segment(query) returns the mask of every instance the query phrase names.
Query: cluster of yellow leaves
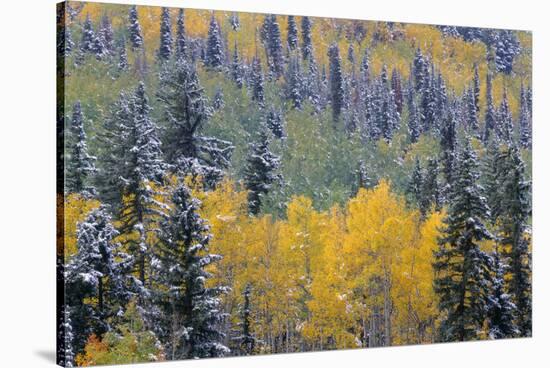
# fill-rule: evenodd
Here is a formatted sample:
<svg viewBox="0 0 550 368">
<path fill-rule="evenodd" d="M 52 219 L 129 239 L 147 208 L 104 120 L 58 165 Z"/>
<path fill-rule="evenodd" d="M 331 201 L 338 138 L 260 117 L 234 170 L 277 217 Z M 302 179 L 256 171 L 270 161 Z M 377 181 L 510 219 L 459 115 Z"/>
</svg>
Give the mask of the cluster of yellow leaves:
<svg viewBox="0 0 550 368">
<path fill-rule="evenodd" d="M 99 207 L 100 203 L 98 200 L 86 198 L 79 194 L 71 193 L 66 196 L 64 200 L 64 220 L 63 231 L 64 251 L 65 261 L 69 257 L 77 252 L 77 229 L 78 223 L 83 221 L 89 213 L 91 211 Z"/>
<path fill-rule="evenodd" d="M 193 191 L 202 202 L 201 215 L 210 222 L 212 235 L 211 250 L 225 258 L 210 270 L 215 276 L 210 283 L 228 285 L 232 288 L 225 301 L 226 311 L 230 313 L 232 323 L 240 322 L 239 307 L 246 284 L 252 284 L 252 312 L 254 316 L 253 332 L 263 340 L 265 351 L 275 351 L 275 337 L 284 335 L 288 350 L 292 350 L 293 341 L 309 344 L 312 349 L 327 347 L 350 348 L 360 346 L 359 339 L 362 332 L 359 321 L 369 319 L 372 308 L 383 304 L 384 296 L 392 306 L 391 322 L 396 326 L 393 330 L 394 343 L 418 343 L 431 341 L 436 312 L 436 300 L 432 287 L 432 256 L 443 214 L 435 212 L 422 222 L 417 211 L 408 210 L 403 198 L 392 193 L 389 182 L 383 181 L 373 190 L 360 190 L 356 197 L 351 199 L 346 210 L 336 207 L 324 212 L 315 211 L 309 197 L 295 196 L 288 205 L 286 219 L 274 220 L 269 214 L 258 218 L 247 216 L 246 194 L 229 181 L 224 181 L 214 192 Z M 372 280 L 388 283 L 386 294 L 373 292 Z"/>
</svg>

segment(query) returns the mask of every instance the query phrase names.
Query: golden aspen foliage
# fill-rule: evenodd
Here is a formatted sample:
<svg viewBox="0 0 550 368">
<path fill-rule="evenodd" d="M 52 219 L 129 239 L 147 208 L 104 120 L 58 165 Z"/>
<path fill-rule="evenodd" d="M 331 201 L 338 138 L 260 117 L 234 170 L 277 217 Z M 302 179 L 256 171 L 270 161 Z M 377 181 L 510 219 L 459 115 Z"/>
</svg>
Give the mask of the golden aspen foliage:
<svg viewBox="0 0 550 368">
<path fill-rule="evenodd" d="M 392 311 L 391 290 L 395 283 L 396 273 L 401 261 L 401 253 L 403 249 L 410 246 L 415 240 L 415 226 L 418 216 L 416 212 L 407 210 L 404 198 L 393 194 L 390 189 L 390 183 L 386 180 L 382 180 L 373 190 L 360 189 L 356 197 L 351 199 L 348 205 L 347 230 L 344 249 L 346 260 L 346 267 L 348 287 L 355 292 L 353 309 L 356 320 L 364 320 L 369 319 L 371 313 L 376 309 L 383 315 L 386 343 L 391 341 L 391 325 Z M 374 289 L 372 283 L 377 285 Z"/>
<path fill-rule="evenodd" d="M 350 332 L 353 328 L 354 321 L 350 312 L 350 304 L 352 295 L 346 290 L 346 284 L 344 268 L 343 243 L 345 232 L 345 215 L 342 210 L 334 206 L 330 211 L 326 222 L 323 227 L 321 237 L 323 248 L 316 266 L 311 285 L 311 300 L 306 304 L 311 314 L 310 318 L 304 327 L 303 334 L 309 341 L 317 341 L 320 348 L 350 348 L 357 347 L 355 336 Z M 334 342 L 333 346 L 329 345 L 330 340 Z"/>
<path fill-rule="evenodd" d="M 402 249 L 400 264 L 396 271 L 395 278 L 395 283 L 392 293 L 396 310 L 396 323 L 400 327 L 396 337 L 396 343 L 409 344 L 434 342 L 435 336 L 435 320 L 437 316 L 437 297 L 433 289 L 433 272 L 432 267 L 433 253 L 437 248 L 437 238 L 439 234 L 439 230 L 443 225 L 444 212 L 432 212 L 424 222 L 414 225 L 417 230 L 416 240 Z"/>
<path fill-rule="evenodd" d="M 70 193 L 65 197 L 64 208 L 64 249 L 65 261 L 67 261 L 69 257 L 73 255 L 78 251 L 77 246 L 77 231 L 78 223 L 84 220 L 89 213 L 100 206 L 100 202 L 95 199 L 89 199 L 77 193 Z"/>
</svg>

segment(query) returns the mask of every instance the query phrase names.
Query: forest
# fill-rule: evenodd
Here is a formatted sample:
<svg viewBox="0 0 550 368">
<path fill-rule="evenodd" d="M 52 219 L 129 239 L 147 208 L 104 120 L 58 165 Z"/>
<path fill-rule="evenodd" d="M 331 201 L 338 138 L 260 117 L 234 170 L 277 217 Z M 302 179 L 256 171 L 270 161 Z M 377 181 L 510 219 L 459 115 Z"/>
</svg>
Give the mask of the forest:
<svg viewBox="0 0 550 368">
<path fill-rule="evenodd" d="M 450 342 L 531 337 L 531 175 L 532 135 L 531 32 L 448 26 L 78 2 L 69 1 L 57 5 L 57 315 L 58 364 L 68 367 Z"/>
</svg>

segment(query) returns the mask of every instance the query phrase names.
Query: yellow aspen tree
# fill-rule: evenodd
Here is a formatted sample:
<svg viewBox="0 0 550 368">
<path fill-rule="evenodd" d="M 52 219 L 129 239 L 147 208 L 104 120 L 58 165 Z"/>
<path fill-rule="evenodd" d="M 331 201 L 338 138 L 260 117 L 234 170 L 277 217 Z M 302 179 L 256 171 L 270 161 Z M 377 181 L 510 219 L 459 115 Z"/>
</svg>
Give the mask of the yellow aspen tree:
<svg viewBox="0 0 550 368">
<path fill-rule="evenodd" d="M 432 267 L 433 257 L 433 251 L 437 249 L 437 239 L 439 235 L 439 229 L 443 224 L 444 213 L 434 212 L 428 216 L 424 222 L 417 225 L 416 241 L 403 248 L 401 254 L 401 263 L 396 273 L 395 287 L 393 289 L 393 297 L 396 309 L 396 321 L 399 328 L 396 344 L 405 344 L 434 343 L 435 334 L 435 323 L 437 315 L 437 298 L 433 289 L 433 271 Z"/>
<path fill-rule="evenodd" d="M 312 315 L 302 331 L 306 339 L 316 341 L 321 349 L 334 348 L 350 348 L 358 346 L 354 335 L 349 332 L 353 327 L 354 323 L 349 302 L 352 295 L 346 291 L 346 281 L 344 276 L 343 241 L 345 233 L 345 215 L 339 207 L 333 207 L 325 217 L 324 223 L 321 229 L 320 239 L 323 244 L 319 262 L 314 271 L 311 287 L 311 300 L 306 304 Z"/>
<path fill-rule="evenodd" d="M 347 229 L 345 244 L 347 279 L 349 283 L 349 288 L 354 291 L 356 319 L 362 323 L 363 343 L 369 346 L 389 346 L 392 342 L 392 333 L 393 301 L 391 297 L 396 269 L 399 265 L 401 252 L 404 247 L 409 246 L 414 241 L 415 213 L 407 210 L 404 198 L 391 193 L 389 181 L 382 180 L 378 186 L 371 190 L 360 189 L 356 197 L 350 200 L 348 206 Z"/>
</svg>

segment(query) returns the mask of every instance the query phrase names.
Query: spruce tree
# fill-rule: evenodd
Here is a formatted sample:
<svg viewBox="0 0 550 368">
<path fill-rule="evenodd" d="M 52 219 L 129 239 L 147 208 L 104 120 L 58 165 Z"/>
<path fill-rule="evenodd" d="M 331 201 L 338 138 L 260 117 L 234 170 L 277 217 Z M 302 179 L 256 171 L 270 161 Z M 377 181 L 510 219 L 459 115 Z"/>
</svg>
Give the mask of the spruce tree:
<svg viewBox="0 0 550 368">
<path fill-rule="evenodd" d="M 311 35 L 313 23 L 308 16 L 303 16 L 301 22 L 302 44 L 302 48 L 301 48 L 304 61 L 305 60 L 312 60 L 314 56 L 313 52 L 312 33 Z"/>
<path fill-rule="evenodd" d="M 264 107 L 264 80 L 261 63 L 260 59 L 256 55 L 252 61 L 250 80 L 250 85 L 252 96 L 252 100 L 257 102 L 260 107 Z"/>
<path fill-rule="evenodd" d="M 436 120 L 437 114 L 436 108 L 437 110 L 436 94 L 433 79 L 428 76 L 426 78 L 422 83 L 420 107 L 420 116 L 422 131 L 425 132 L 430 132 L 435 130 L 437 122 Z"/>
<path fill-rule="evenodd" d="M 175 49 L 176 57 L 177 59 L 184 58 L 187 52 L 187 42 L 185 28 L 185 20 L 184 9 L 179 9 L 178 14 L 176 25 L 176 30 Z"/>
<path fill-rule="evenodd" d="M 492 76 L 490 71 L 488 70 L 486 80 L 486 103 L 485 122 L 484 141 L 488 142 L 495 128 L 496 117 L 495 114 L 492 95 Z"/>
<path fill-rule="evenodd" d="M 484 222 L 489 216 L 489 210 L 485 199 L 482 193 L 483 189 L 478 183 L 479 175 L 477 167 L 477 158 L 468 141 L 460 154 L 453 184 L 449 194 L 449 206 L 448 213 L 444 221 L 445 226 L 442 230 L 442 236 L 438 239 L 439 246 L 434 254 L 435 260 L 433 264 L 435 273 L 434 290 L 439 298 L 439 308 L 442 320 L 439 329 L 440 341 L 462 341 L 478 339 L 486 317 L 488 292 L 490 287 L 490 257 L 479 248 L 482 241 L 494 239 L 492 235 L 485 226 Z"/>
<path fill-rule="evenodd" d="M 367 46 L 364 51 L 364 54 L 361 63 L 360 67 L 360 71 L 363 82 L 364 84 L 368 83 L 369 78 L 370 66 L 369 51 Z"/>
<path fill-rule="evenodd" d="M 409 137 L 411 143 L 416 143 L 420 137 L 420 133 L 421 129 L 418 114 L 418 109 L 414 97 L 411 93 L 408 98 L 408 122 L 407 122 Z"/>
<path fill-rule="evenodd" d="M 376 181 L 371 177 L 370 170 L 367 165 L 363 160 L 360 160 L 358 169 L 356 170 L 357 184 L 357 188 L 354 192 L 356 195 L 360 188 L 370 189 L 376 185 Z"/>
<path fill-rule="evenodd" d="M 290 50 L 292 51 L 298 48 L 298 29 L 296 24 L 295 17 L 291 15 L 290 14 L 287 18 L 287 43 Z"/>
<path fill-rule="evenodd" d="M 403 103 L 403 94 L 401 84 L 401 77 L 398 70 L 394 68 L 392 71 L 391 76 L 391 88 L 394 98 L 397 111 L 400 115 L 402 113 Z"/>
<path fill-rule="evenodd" d="M 96 178 L 96 183 L 99 193 L 101 201 L 110 205 L 116 213 L 120 208 L 126 183 L 123 179 L 129 176 L 132 169 L 127 160 L 128 150 L 132 147 L 129 142 L 133 121 L 132 112 L 130 108 L 130 98 L 122 91 L 118 98 L 110 108 L 109 114 L 103 123 L 97 134 L 98 140 L 104 148 L 100 153 L 98 159 L 99 169 Z"/>
<path fill-rule="evenodd" d="M 123 71 L 127 70 L 129 65 L 128 62 L 128 58 L 126 48 L 126 42 L 124 36 L 122 36 L 119 42 L 118 49 L 119 47 L 119 58 L 118 62 L 117 67 L 119 71 Z"/>
<path fill-rule="evenodd" d="M 474 79 L 473 86 L 474 104 L 476 109 L 476 113 L 479 113 L 480 111 L 479 96 L 480 98 L 480 87 L 479 72 L 477 63 L 475 63 L 474 66 Z"/>
<path fill-rule="evenodd" d="M 130 7 L 129 14 L 129 24 L 128 29 L 130 42 L 131 46 L 134 51 L 142 47 L 143 45 L 143 39 L 138 17 L 137 8 L 135 5 Z"/>
<path fill-rule="evenodd" d="M 78 251 L 70 260 L 65 269 L 65 287 L 66 303 L 70 311 L 72 325 L 74 352 L 81 352 L 90 333 L 94 333 L 99 336 L 109 330 L 109 318 L 115 316 L 126 305 L 132 293 L 141 293 L 139 285 L 134 282 L 132 278 L 127 276 L 133 259 L 119 249 L 121 245 L 114 240 L 119 234 L 112 224 L 110 215 L 104 205 L 89 213 L 85 220 L 77 225 L 77 243 Z"/>
<path fill-rule="evenodd" d="M 300 69 L 300 61 L 297 56 L 291 56 L 289 60 L 288 65 L 287 71 L 285 75 L 285 93 L 287 98 L 292 102 L 292 106 L 296 109 L 301 109 L 304 97 L 306 93 L 304 93 L 305 86 L 305 82 Z"/>
<path fill-rule="evenodd" d="M 74 367 L 75 362 L 74 361 L 75 357 L 74 346 L 74 337 L 71 318 L 70 307 L 66 305 L 63 305 L 63 319 L 60 327 L 61 335 L 60 337 L 63 339 L 62 345 L 62 350 L 60 356 L 62 360 L 58 363 L 66 368 L 70 368 Z"/>
<path fill-rule="evenodd" d="M 501 30 L 496 33 L 495 52 L 495 62 L 496 70 L 507 74 L 512 74 L 514 60 L 521 50 L 520 44 L 514 31 L 510 30 Z"/>
<path fill-rule="evenodd" d="M 330 65 L 330 91 L 332 111 L 333 121 L 334 123 L 338 122 L 340 116 L 344 107 L 344 79 L 338 45 L 334 43 L 329 48 L 328 54 Z"/>
<path fill-rule="evenodd" d="M 105 141 L 113 144 L 105 154 L 104 159 L 104 166 L 115 160 L 119 160 L 113 168 L 107 169 L 115 175 L 104 189 L 105 195 L 121 199 L 119 220 L 121 221 L 120 231 L 124 234 L 131 234 L 137 231 L 137 236 L 127 237 L 126 244 L 129 250 L 136 259 L 137 270 L 141 283 L 145 284 L 147 280 L 147 269 L 149 258 L 149 244 L 147 238 L 152 229 L 153 216 L 162 216 L 165 205 L 154 198 L 158 193 L 153 184 L 160 185 L 164 178 L 166 168 L 162 157 L 161 144 L 155 123 L 150 116 L 150 109 L 143 82 L 140 82 L 133 96 L 128 100 L 123 96 L 112 120 L 106 128 L 104 135 Z"/>
<path fill-rule="evenodd" d="M 427 74 L 428 70 L 427 62 L 421 52 L 420 48 L 417 48 L 415 54 L 413 61 L 412 68 L 412 73 L 414 76 L 414 82 L 416 92 L 420 92 L 425 89 L 426 85 L 425 85 L 428 78 Z"/>
<path fill-rule="evenodd" d="M 498 217 L 500 243 L 503 250 L 503 255 L 510 267 L 510 278 L 508 289 L 517 308 L 515 315 L 515 321 L 521 336 L 530 336 L 532 331 L 531 320 L 531 263 L 529 249 L 529 229 L 528 220 L 531 214 L 531 205 L 530 201 L 531 187 L 525 176 L 525 167 L 517 147 L 506 147 L 498 156 L 499 162 L 496 166 L 497 174 L 497 181 L 500 188 L 496 209 Z"/>
<path fill-rule="evenodd" d="M 262 31 L 262 41 L 264 44 L 266 52 L 270 78 L 278 79 L 283 73 L 283 67 L 284 63 L 283 56 L 283 51 L 280 28 L 275 15 L 265 15 Z"/>
<path fill-rule="evenodd" d="M 114 33 L 111 22 L 109 16 L 105 13 L 101 18 L 99 30 L 98 35 L 99 40 L 103 47 L 106 54 L 112 55 L 115 49 L 114 38 Z"/>
<path fill-rule="evenodd" d="M 82 29 L 82 34 L 81 38 L 80 47 L 81 52 L 86 53 L 94 53 L 95 49 L 94 48 L 94 41 L 96 37 L 91 19 L 87 13 Z"/>
<path fill-rule="evenodd" d="M 244 169 L 244 179 L 245 187 L 248 191 L 248 201 L 249 213 L 252 215 L 258 215 L 261 209 L 262 197 L 266 195 L 271 189 L 274 184 L 281 180 L 280 174 L 277 172 L 280 165 L 280 158 L 270 151 L 270 134 L 267 127 L 263 124 L 261 124 L 256 141 L 250 144 L 249 152 L 247 158 L 246 165 Z"/>
<path fill-rule="evenodd" d="M 252 332 L 252 325 L 251 302 L 252 287 L 250 283 L 247 283 L 243 292 L 243 303 L 240 309 L 240 314 L 241 322 L 237 323 L 240 328 L 240 334 L 234 339 L 239 343 L 241 351 L 243 355 L 251 355 L 254 351 L 257 341 L 255 337 Z"/>
<path fill-rule="evenodd" d="M 174 191 L 172 197 L 172 208 L 168 216 L 161 224 L 159 235 L 159 243 L 156 249 L 157 266 L 155 270 L 155 279 L 159 286 L 155 291 L 155 300 L 162 313 L 158 314 L 156 324 L 168 358 L 172 360 L 191 358 L 218 357 L 229 353 L 229 349 L 222 344 L 223 334 L 218 327 L 226 316 L 221 310 L 220 295 L 228 290 L 224 286 L 210 287 L 206 285 L 208 279 L 213 276 L 205 269 L 220 260 L 221 256 L 207 253 L 211 237 L 209 227 L 199 214 L 200 202 L 191 196 L 191 191 L 184 185 L 180 185 Z"/>
<path fill-rule="evenodd" d="M 492 339 L 498 339 L 514 337 L 518 335 L 518 330 L 514 322 L 514 316 L 516 312 L 516 308 L 505 288 L 505 278 L 506 266 L 500 259 L 498 252 L 494 252 L 491 258 L 491 285 L 490 292 L 488 296 L 488 317 L 489 337 Z"/>
<path fill-rule="evenodd" d="M 66 162 L 65 179 L 66 191 L 70 193 L 81 193 L 85 195 L 89 195 L 94 194 L 95 189 L 89 185 L 91 176 L 97 171 L 94 163 L 96 158 L 89 155 L 87 145 L 87 138 L 84 130 L 83 117 L 80 101 L 77 101 L 74 105 L 69 129 L 68 150 L 69 156 Z"/>
<path fill-rule="evenodd" d="M 429 158 L 427 162 L 426 167 L 424 179 L 422 189 L 422 202 L 420 205 L 425 212 L 431 210 L 433 206 L 436 210 L 440 210 L 441 206 L 440 190 L 440 186 L 438 177 L 439 175 L 439 171 L 438 162 L 436 158 Z"/>
<path fill-rule="evenodd" d="M 275 138 L 282 139 L 285 135 L 284 125 L 284 121 L 283 116 L 281 111 L 277 110 L 273 106 L 267 111 L 266 122 L 267 126 L 272 133 Z"/>
<path fill-rule="evenodd" d="M 232 13 L 229 19 L 229 24 L 230 22 L 231 27 L 235 32 L 239 30 L 241 25 L 240 26 L 240 21 L 238 13 L 234 12 L 235 13 Z"/>
<path fill-rule="evenodd" d="M 454 114 L 449 110 L 446 114 L 441 131 L 440 143 L 441 151 L 441 156 L 442 170 L 445 180 L 446 187 L 444 191 L 448 190 L 453 183 L 455 167 L 457 164 L 457 143 L 456 120 Z"/>
<path fill-rule="evenodd" d="M 410 203 L 413 203 L 422 210 L 421 205 L 424 203 L 423 198 L 424 174 L 423 170 L 420 164 L 420 161 L 418 157 L 416 157 L 414 166 L 407 186 L 407 195 Z"/>
<path fill-rule="evenodd" d="M 206 186 L 211 187 L 220 180 L 223 175 L 223 170 L 229 166 L 233 148 L 230 142 L 203 135 L 202 131 L 211 115 L 211 109 L 207 104 L 205 93 L 198 78 L 195 66 L 184 60 L 177 60 L 174 65 L 164 71 L 161 75 L 160 87 L 157 96 L 164 109 L 165 120 L 167 125 L 164 134 L 164 150 L 167 163 L 171 165 L 174 171 L 183 175 L 201 176 Z"/>
<path fill-rule="evenodd" d="M 172 45 L 173 41 L 172 36 L 172 25 L 170 15 L 170 10 L 163 6 L 161 14 L 160 37 L 160 46 L 158 52 L 158 56 L 161 61 L 165 61 L 171 58 L 172 52 Z"/>
<path fill-rule="evenodd" d="M 532 134 L 531 111 L 529 110 L 529 106 L 527 98 L 527 93 L 522 84 L 520 92 L 520 109 L 518 127 L 519 125 L 519 140 L 521 147 L 526 148 L 531 148 Z"/>
<path fill-rule="evenodd" d="M 512 116 L 508 102 L 507 93 L 505 88 L 503 91 L 503 97 L 498 111 L 496 125 L 495 123 L 495 128 L 497 136 L 501 141 L 508 143 L 512 142 L 513 136 L 513 125 Z"/>
<path fill-rule="evenodd" d="M 224 96 L 223 91 L 222 89 L 218 87 L 216 90 L 213 101 L 213 107 L 215 110 L 219 110 L 223 108 L 225 104 L 224 100 Z"/>
<path fill-rule="evenodd" d="M 219 25 L 213 14 L 210 20 L 206 48 L 205 62 L 206 66 L 214 69 L 218 69 L 222 67 L 225 59 L 220 26 Z"/>
<path fill-rule="evenodd" d="M 231 74 L 236 84 L 239 89 L 243 87 L 245 78 L 243 66 L 239 57 L 237 42 L 235 39 L 235 42 L 232 62 L 231 67 Z"/>
<path fill-rule="evenodd" d="M 466 118 L 467 126 L 470 131 L 474 136 L 476 133 L 479 129 L 479 125 L 477 113 L 478 109 L 476 103 L 475 88 L 468 88 L 466 92 L 465 98 Z"/>
</svg>

